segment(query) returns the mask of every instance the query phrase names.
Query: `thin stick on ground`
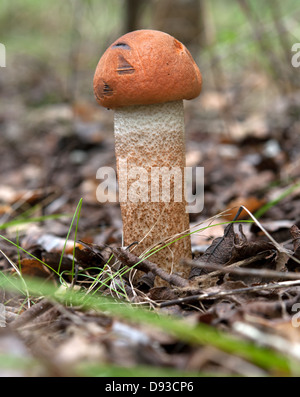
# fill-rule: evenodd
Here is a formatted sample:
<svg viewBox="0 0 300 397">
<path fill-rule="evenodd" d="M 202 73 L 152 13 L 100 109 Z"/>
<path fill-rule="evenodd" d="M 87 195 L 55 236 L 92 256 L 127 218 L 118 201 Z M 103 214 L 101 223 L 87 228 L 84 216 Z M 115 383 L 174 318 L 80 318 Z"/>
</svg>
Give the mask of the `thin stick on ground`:
<svg viewBox="0 0 300 397">
<path fill-rule="evenodd" d="M 240 261 L 229 265 L 224 267 L 220 265 L 204 262 L 199 261 L 195 261 L 183 259 L 181 262 L 192 267 L 197 267 L 205 269 L 214 270 L 214 271 L 204 276 L 198 276 L 197 280 L 204 278 L 215 276 L 222 274 L 235 274 L 245 276 L 258 276 L 262 278 L 277 279 L 279 278 L 283 280 L 300 280 L 300 274 L 298 273 L 277 271 L 269 269 L 240 268 L 239 266 L 244 266 L 263 258 L 265 254 L 264 252 L 259 254 L 245 260 Z"/>
<path fill-rule="evenodd" d="M 142 271 L 146 273 L 150 272 L 159 277 L 170 284 L 174 285 L 178 287 L 186 287 L 189 285 L 189 281 L 181 277 L 174 274 L 169 274 L 162 269 L 157 265 L 153 263 L 146 259 L 142 259 L 130 252 L 124 249 L 120 248 L 111 248 L 112 251 L 116 258 L 124 265 L 130 268 L 135 268 Z"/>
<path fill-rule="evenodd" d="M 252 292 L 267 290 L 273 290 L 288 287 L 296 286 L 300 285 L 300 280 L 294 280 L 290 281 L 286 281 L 275 283 L 270 283 L 248 287 L 224 291 L 218 291 L 214 292 L 204 293 L 197 294 L 160 303 L 157 303 L 157 307 L 160 308 L 176 305 L 185 304 L 189 304 L 205 300 L 212 299 L 216 299 L 227 296 Z"/>
</svg>

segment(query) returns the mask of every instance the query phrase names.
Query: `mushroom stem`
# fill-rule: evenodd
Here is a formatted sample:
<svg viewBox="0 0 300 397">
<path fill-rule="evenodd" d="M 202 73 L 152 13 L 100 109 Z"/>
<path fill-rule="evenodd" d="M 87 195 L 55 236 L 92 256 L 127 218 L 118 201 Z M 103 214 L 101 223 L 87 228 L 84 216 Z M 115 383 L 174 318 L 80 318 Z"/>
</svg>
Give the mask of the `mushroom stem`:
<svg viewBox="0 0 300 397">
<path fill-rule="evenodd" d="M 186 210 L 184 179 L 185 157 L 185 144 L 183 100 L 159 104 L 127 106 L 115 109 L 114 125 L 115 131 L 115 147 L 119 188 L 119 195 L 123 224 L 123 231 L 124 245 L 129 245 L 135 242 L 140 242 L 134 249 L 134 253 L 139 255 L 163 242 L 167 239 L 176 240 L 182 232 L 189 230 L 189 216 Z M 179 263 L 181 258 L 191 258 L 191 246 L 190 237 L 186 236 L 162 249 L 151 256 L 151 261 L 156 263 L 168 273 L 175 273 L 186 278 L 189 272 L 189 268 Z M 156 280 L 155 286 L 165 285 L 162 280 Z"/>
</svg>

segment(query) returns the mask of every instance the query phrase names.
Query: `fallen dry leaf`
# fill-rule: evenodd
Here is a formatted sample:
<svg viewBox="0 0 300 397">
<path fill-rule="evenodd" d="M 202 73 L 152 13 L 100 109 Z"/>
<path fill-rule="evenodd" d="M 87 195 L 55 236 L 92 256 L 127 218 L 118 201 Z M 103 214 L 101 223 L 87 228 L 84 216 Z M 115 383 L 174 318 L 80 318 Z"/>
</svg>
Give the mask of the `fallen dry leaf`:
<svg viewBox="0 0 300 397">
<path fill-rule="evenodd" d="M 23 258 L 22 260 L 21 258 L 19 265 L 23 276 L 39 277 L 43 278 L 47 278 L 52 275 L 52 274 L 48 268 L 40 262 L 38 260 L 30 258 Z"/>
</svg>

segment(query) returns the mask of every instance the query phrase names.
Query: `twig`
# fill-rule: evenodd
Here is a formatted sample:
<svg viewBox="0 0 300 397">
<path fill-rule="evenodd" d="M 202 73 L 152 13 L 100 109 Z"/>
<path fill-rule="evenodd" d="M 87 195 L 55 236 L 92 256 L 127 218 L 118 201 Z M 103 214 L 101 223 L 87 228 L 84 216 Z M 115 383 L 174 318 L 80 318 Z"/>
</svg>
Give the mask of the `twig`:
<svg viewBox="0 0 300 397">
<path fill-rule="evenodd" d="M 284 254 L 291 259 L 297 263 L 300 264 L 300 259 L 297 258 L 286 249 L 283 247 L 275 240 L 273 238 L 266 230 L 262 225 L 255 217 L 245 206 L 241 206 L 249 215 L 252 219 L 274 245 L 278 251 L 279 252 Z"/>
<path fill-rule="evenodd" d="M 24 288 L 26 292 L 27 299 L 28 305 L 28 307 L 30 307 L 29 296 L 29 292 L 25 281 L 24 278 L 23 278 L 20 270 L 16 264 L 0 249 L 0 252 L 3 256 L 10 264 L 14 269 L 20 278 L 24 286 Z"/>
<path fill-rule="evenodd" d="M 15 329 L 23 326 L 30 322 L 53 307 L 53 303 L 46 299 L 42 299 L 41 301 L 33 305 L 16 318 L 11 324 L 11 327 Z"/>
<path fill-rule="evenodd" d="M 291 272 L 282 272 L 269 269 L 256 269 L 252 268 L 246 269 L 238 267 L 244 265 L 244 266 L 263 258 L 266 252 L 261 253 L 246 260 L 243 260 L 224 267 L 216 264 L 198 261 L 198 262 L 191 260 L 183 259 L 181 262 L 184 264 L 194 267 L 209 269 L 214 271 L 204 276 L 200 276 L 196 277 L 197 280 L 202 277 L 208 277 L 215 276 L 219 274 L 226 274 L 230 273 L 235 274 L 249 276 L 258 276 L 264 278 L 268 278 L 273 279 L 278 278 L 286 280 L 300 280 L 300 274 Z"/>
<path fill-rule="evenodd" d="M 188 304 L 198 302 L 203 300 L 212 299 L 216 299 L 222 297 L 250 292 L 260 291 L 265 290 L 272 289 L 276 289 L 300 285 L 300 280 L 294 280 L 292 281 L 284 281 L 282 282 L 257 285 L 249 287 L 241 288 L 225 291 L 221 291 L 206 293 L 202 293 L 182 298 L 171 300 L 157 304 L 157 307 L 161 308 L 181 304 Z"/>
<path fill-rule="evenodd" d="M 116 258 L 120 261 L 125 265 L 144 272 L 146 273 L 151 272 L 156 276 L 157 276 L 171 284 L 172 284 L 178 287 L 186 287 L 190 284 L 189 281 L 177 275 L 169 274 L 160 268 L 154 263 L 150 262 L 149 260 L 140 258 L 132 253 L 122 248 L 111 248 L 112 251 Z"/>
</svg>

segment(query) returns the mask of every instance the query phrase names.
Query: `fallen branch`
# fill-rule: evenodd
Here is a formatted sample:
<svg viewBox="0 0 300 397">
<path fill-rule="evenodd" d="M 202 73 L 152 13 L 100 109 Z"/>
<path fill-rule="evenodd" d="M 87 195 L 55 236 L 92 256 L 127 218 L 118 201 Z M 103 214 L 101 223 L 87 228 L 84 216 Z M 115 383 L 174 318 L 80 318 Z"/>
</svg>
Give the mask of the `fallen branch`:
<svg viewBox="0 0 300 397">
<path fill-rule="evenodd" d="M 37 317 L 40 316 L 47 311 L 53 307 L 53 303 L 47 299 L 43 298 L 41 301 L 33 305 L 28 309 L 21 314 L 11 323 L 11 327 L 15 329 L 22 327 L 29 323 Z"/>
<path fill-rule="evenodd" d="M 225 291 L 219 291 L 207 293 L 202 293 L 172 300 L 170 300 L 156 305 L 160 308 L 181 304 L 188 304 L 198 302 L 204 300 L 211 299 L 215 299 L 227 296 L 249 292 L 252 292 L 273 289 L 277 289 L 294 286 L 300 285 L 300 280 L 295 280 L 291 281 L 286 281 L 275 283 L 257 285 L 249 287 L 241 288 Z"/>
<path fill-rule="evenodd" d="M 120 248 L 111 248 L 114 255 L 122 264 L 128 266 L 126 267 L 132 268 L 148 273 L 150 272 L 171 284 L 175 286 L 183 288 L 189 286 L 189 281 L 177 275 L 169 274 L 160 268 L 154 263 L 146 259 L 142 259 L 127 250 Z"/>
<path fill-rule="evenodd" d="M 284 272 L 267 269 L 240 268 L 240 266 L 244 266 L 249 264 L 263 257 L 264 253 L 261 253 L 253 257 L 249 258 L 249 260 L 243 260 L 224 267 L 220 265 L 204 262 L 183 259 L 181 262 L 192 267 L 197 267 L 205 269 L 214 270 L 214 272 L 201 276 L 194 278 L 197 280 L 203 278 L 215 276 L 221 274 L 234 274 L 246 276 L 258 276 L 262 278 L 275 279 L 279 278 L 283 280 L 300 280 L 300 274 L 291 272 Z"/>
</svg>

